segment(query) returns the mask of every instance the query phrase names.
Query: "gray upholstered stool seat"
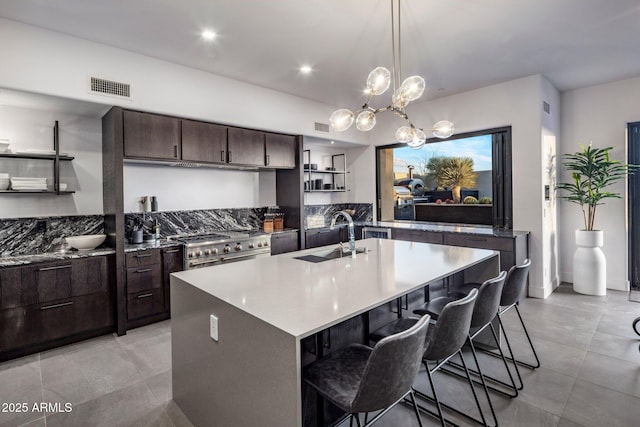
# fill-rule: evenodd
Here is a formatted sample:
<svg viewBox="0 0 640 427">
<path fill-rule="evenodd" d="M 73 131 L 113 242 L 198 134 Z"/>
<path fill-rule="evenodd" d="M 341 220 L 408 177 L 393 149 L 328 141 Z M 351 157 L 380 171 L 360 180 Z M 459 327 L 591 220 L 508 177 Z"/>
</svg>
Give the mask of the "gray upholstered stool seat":
<svg viewBox="0 0 640 427">
<path fill-rule="evenodd" d="M 389 336 L 379 341 L 373 349 L 361 344 L 354 344 L 333 353 L 328 357 L 317 360 L 305 368 L 303 375 L 306 383 L 312 387 L 322 396 L 344 411 L 360 425 L 360 420 L 357 414 L 381 411 L 368 422 L 365 414 L 365 425 L 368 426 L 374 423 L 396 404 L 408 397 L 413 404 L 418 423 L 423 426 L 411 387 L 420 367 L 430 318 L 426 316 L 416 321 L 406 330 Z"/>
<path fill-rule="evenodd" d="M 421 316 L 427 314 L 429 314 L 433 320 L 437 320 L 445 306 L 449 303 L 456 300 L 461 298 L 442 297 L 438 297 L 431 300 L 424 304 L 420 307 L 413 310 L 413 313 Z"/>
</svg>

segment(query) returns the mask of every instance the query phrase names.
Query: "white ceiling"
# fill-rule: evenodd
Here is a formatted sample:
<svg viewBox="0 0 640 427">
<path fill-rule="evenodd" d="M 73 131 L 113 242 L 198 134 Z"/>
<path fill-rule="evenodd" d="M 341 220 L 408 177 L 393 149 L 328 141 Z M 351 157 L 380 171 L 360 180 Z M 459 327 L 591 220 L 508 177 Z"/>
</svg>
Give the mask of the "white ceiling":
<svg viewBox="0 0 640 427">
<path fill-rule="evenodd" d="M 0 0 L 0 16 L 132 51 L 333 105 L 356 107 L 367 75 L 376 65 L 391 67 L 390 0 L 19 0 Z M 402 0 L 403 76 L 420 73 L 428 83 L 423 99 L 431 99 L 537 73 L 544 74 L 560 91 L 640 75 L 640 0 Z M 199 34 L 204 27 L 214 29 L 220 35 L 211 45 L 200 39 Z M 309 76 L 302 76 L 296 69 L 303 63 L 310 63 L 315 71 Z"/>
</svg>

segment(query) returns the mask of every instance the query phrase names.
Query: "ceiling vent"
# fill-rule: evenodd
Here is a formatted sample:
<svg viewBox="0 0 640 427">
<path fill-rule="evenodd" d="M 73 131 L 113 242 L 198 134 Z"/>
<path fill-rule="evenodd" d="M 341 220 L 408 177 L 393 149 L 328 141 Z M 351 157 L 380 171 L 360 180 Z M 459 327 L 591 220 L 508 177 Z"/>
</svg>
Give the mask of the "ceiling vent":
<svg viewBox="0 0 640 427">
<path fill-rule="evenodd" d="M 314 123 L 315 127 L 316 132 L 317 131 L 329 133 L 330 129 L 329 128 L 329 124 L 328 124 L 316 122 Z"/>
<path fill-rule="evenodd" d="M 126 99 L 131 99 L 131 88 L 130 84 L 94 77 L 90 77 L 90 85 L 89 92 L 95 94 L 111 96 Z"/>
<path fill-rule="evenodd" d="M 202 164 L 189 162 L 176 162 L 174 163 L 169 163 L 169 166 L 180 167 L 193 168 L 197 168 L 202 167 Z"/>
</svg>

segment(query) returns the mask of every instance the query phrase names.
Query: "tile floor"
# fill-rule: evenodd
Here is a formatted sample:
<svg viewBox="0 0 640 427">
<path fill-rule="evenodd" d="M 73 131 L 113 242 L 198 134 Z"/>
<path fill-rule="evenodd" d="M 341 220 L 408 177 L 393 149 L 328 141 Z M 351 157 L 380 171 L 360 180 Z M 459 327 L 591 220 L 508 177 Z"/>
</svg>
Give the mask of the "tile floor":
<svg viewBox="0 0 640 427">
<path fill-rule="evenodd" d="M 640 419 L 640 339 L 631 328 L 631 321 L 640 314 L 640 304 L 628 302 L 626 293 L 610 291 L 606 297 L 592 297 L 574 294 L 569 286 L 563 285 L 546 300 L 529 299 L 520 306 L 541 358 L 542 367 L 536 370 L 522 369 L 525 387 L 518 398 L 511 399 L 491 394 L 501 426 L 547 426 L 554 427 L 595 426 L 637 426 Z M 109 426 L 192 426 L 171 398 L 170 320 L 130 331 L 124 336 L 109 335 L 10 361 L 0 364 L 0 403 L 5 404 L 23 402 L 29 407 L 26 412 L 4 412 L 8 407 L 0 408 L 0 426 L 61 426 L 68 427 Z M 436 377 L 436 387 L 442 400 L 463 409 L 473 408 L 469 391 L 464 382 L 439 373 Z M 377 423 L 379 427 L 418 425 L 410 408 L 399 405 Z M 521 354 L 525 344 L 514 312 L 505 318 L 517 353 Z M 71 405 L 72 411 L 49 413 L 32 410 L 33 404 L 42 402 Z M 486 370 L 501 376 L 497 359 L 484 357 L 481 361 Z M 422 371 L 416 383 L 417 389 L 428 390 L 425 375 Z M 424 425 L 439 425 L 433 418 L 423 415 Z"/>
</svg>

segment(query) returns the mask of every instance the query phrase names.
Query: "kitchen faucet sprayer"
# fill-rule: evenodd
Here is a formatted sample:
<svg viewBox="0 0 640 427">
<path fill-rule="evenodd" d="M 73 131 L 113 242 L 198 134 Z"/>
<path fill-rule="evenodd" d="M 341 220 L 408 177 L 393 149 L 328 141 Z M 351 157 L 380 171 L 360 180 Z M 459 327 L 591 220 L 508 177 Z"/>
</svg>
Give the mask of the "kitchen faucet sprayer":
<svg viewBox="0 0 640 427">
<path fill-rule="evenodd" d="M 355 235 L 353 219 L 350 214 L 345 211 L 338 211 L 332 218 L 330 226 L 330 229 L 334 230 L 337 218 L 341 215 L 347 219 L 348 222 L 349 238 L 351 255 L 354 259 L 356 256 Z"/>
</svg>

